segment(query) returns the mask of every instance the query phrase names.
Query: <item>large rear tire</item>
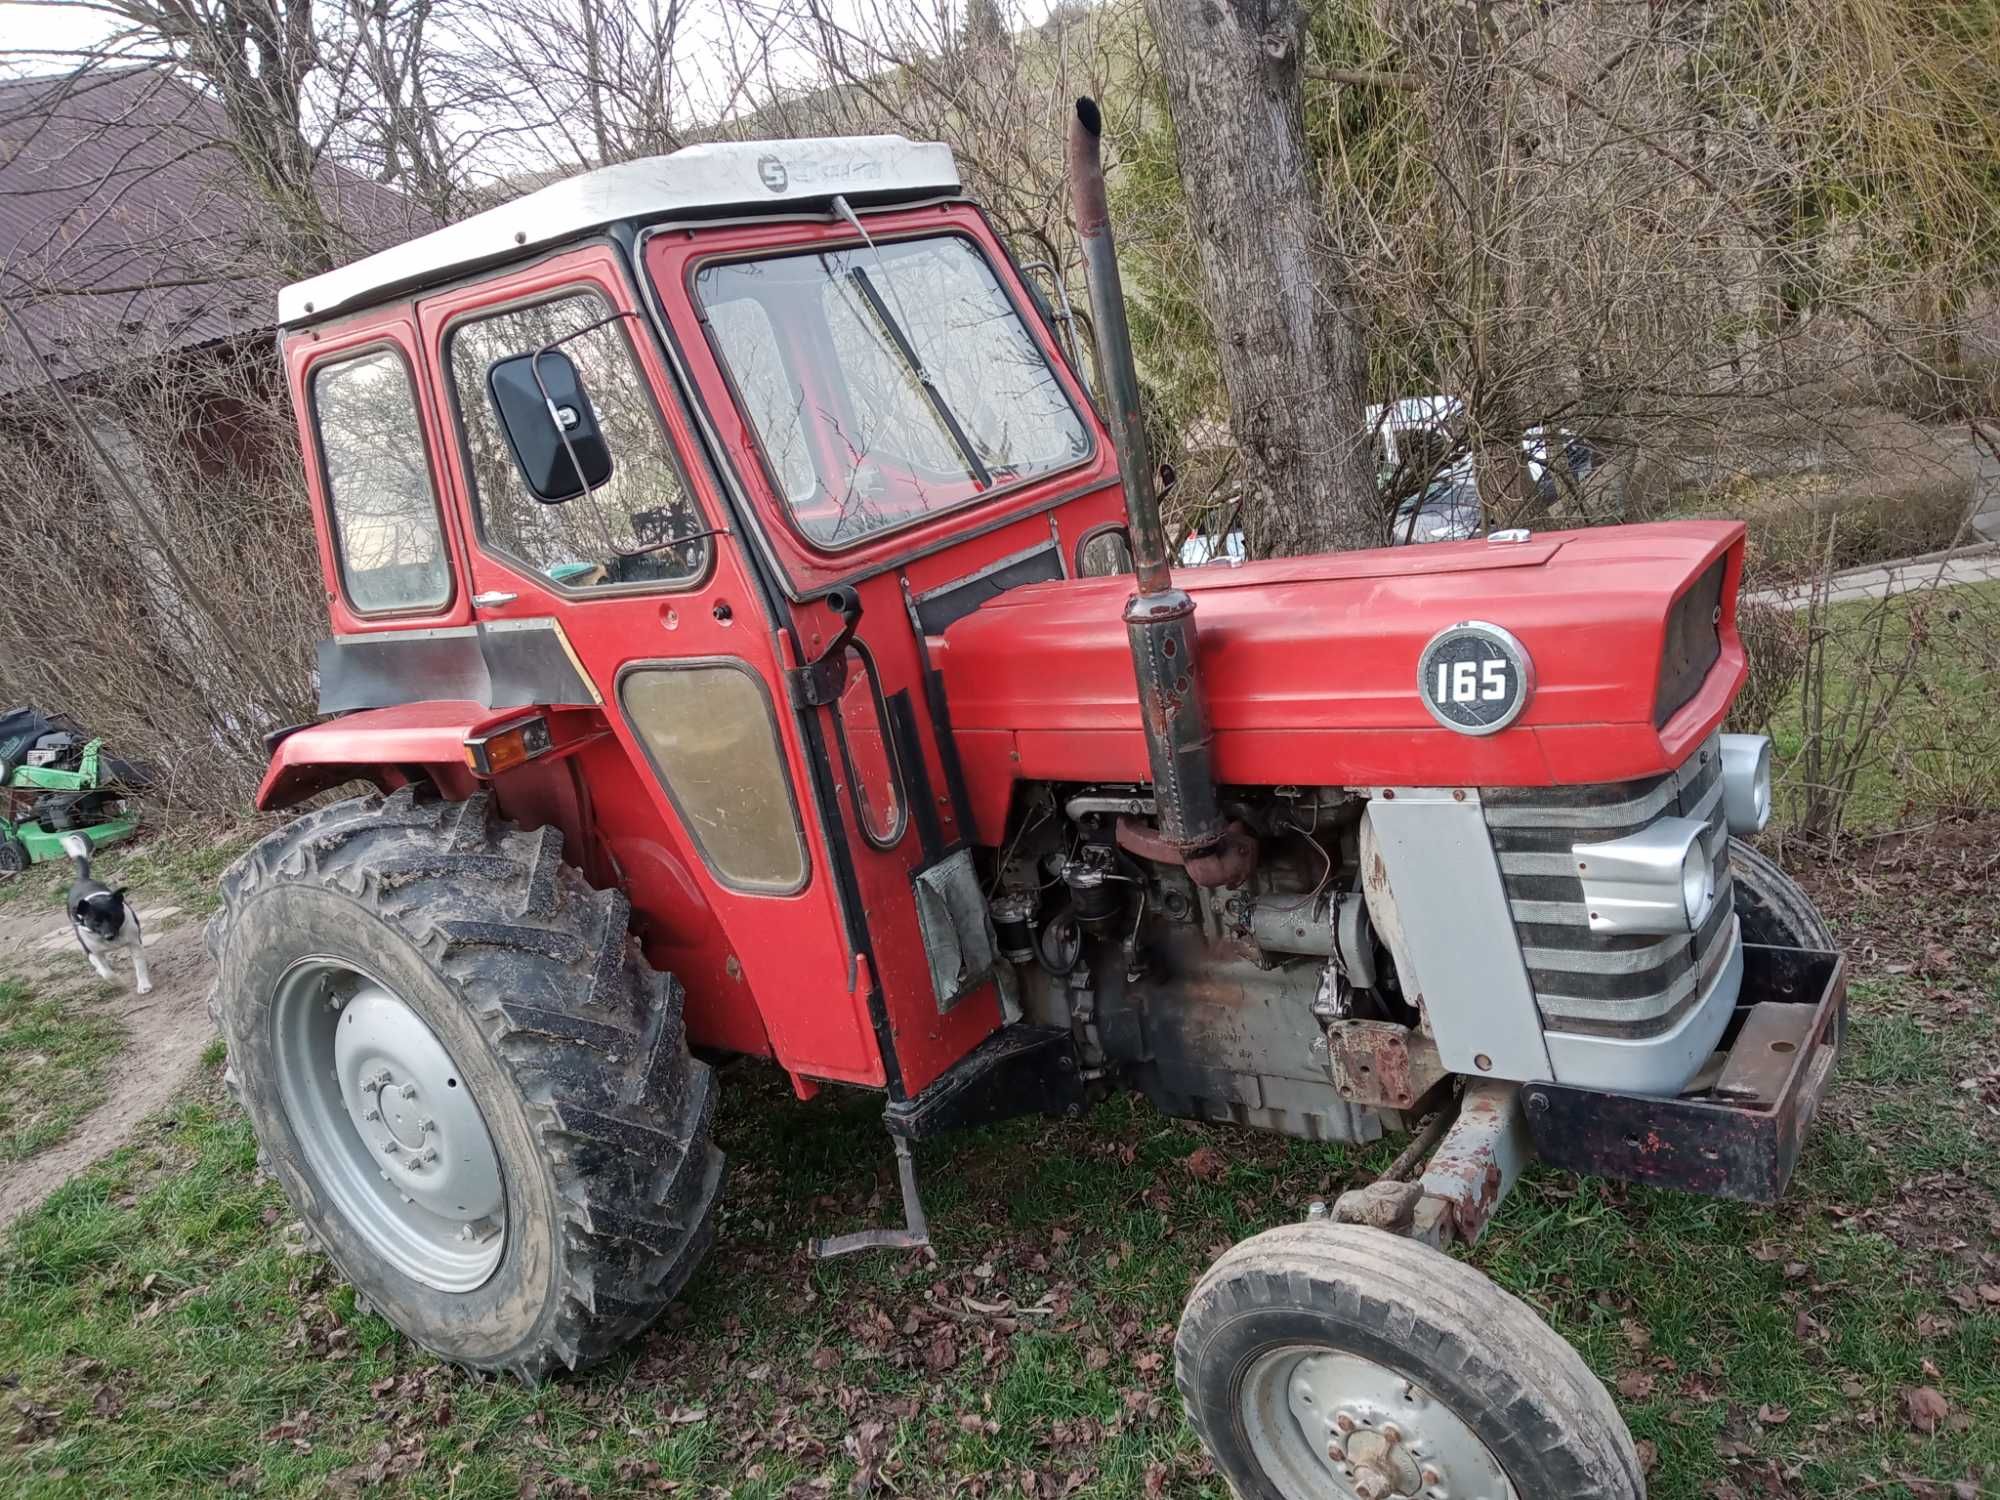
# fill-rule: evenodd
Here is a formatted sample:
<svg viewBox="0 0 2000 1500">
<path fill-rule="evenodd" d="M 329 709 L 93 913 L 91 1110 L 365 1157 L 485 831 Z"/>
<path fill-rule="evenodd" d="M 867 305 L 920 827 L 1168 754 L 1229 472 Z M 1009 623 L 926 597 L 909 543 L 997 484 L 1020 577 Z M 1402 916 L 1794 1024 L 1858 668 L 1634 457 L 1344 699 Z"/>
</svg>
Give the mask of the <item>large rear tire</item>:
<svg viewBox="0 0 2000 1500">
<path fill-rule="evenodd" d="M 220 973 L 212 1005 L 228 1047 L 231 1083 L 250 1115 L 268 1166 L 317 1240 L 372 1306 L 416 1343 L 457 1364 L 537 1380 L 559 1364 L 575 1370 L 603 1358 L 654 1320 L 678 1293 L 709 1246 L 724 1162 L 711 1143 L 713 1075 L 687 1052 L 679 984 L 646 965 L 628 931 L 629 905 L 620 893 L 594 890 L 564 862 L 558 830 L 521 831 L 494 818 L 485 794 L 454 804 L 407 789 L 310 812 L 250 851 L 223 878 L 224 908 L 209 930 Z"/>
<path fill-rule="evenodd" d="M 1416 1242 L 1360 1226 L 1315 1222 L 1272 1229 L 1232 1248 L 1202 1277 L 1186 1305 L 1176 1344 L 1176 1375 L 1191 1423 L 1241 1500 L 1405 1500 L 1439 1495 L 1459 1500 L 1640 1500 L 1646 1491 L 1635 1448 L 1612 1400 L 1578 1354 L 1527 1307 L 1469 1266 Z"/>
</svg>

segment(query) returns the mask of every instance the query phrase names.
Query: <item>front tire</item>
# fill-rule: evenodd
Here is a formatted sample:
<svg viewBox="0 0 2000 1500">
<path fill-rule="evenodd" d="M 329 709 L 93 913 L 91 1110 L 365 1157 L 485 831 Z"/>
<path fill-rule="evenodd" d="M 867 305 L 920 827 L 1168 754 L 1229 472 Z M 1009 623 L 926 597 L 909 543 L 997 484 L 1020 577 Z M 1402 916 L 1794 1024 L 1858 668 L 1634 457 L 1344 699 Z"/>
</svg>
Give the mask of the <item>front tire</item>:
<svg viewBox="0 0 2000 1500">
<path fill-rule="evenodd" d="M 1829 951 L 1838 948 L 1834 936 L 1812 901 L 1800 886 L 1773 861 L 1745 841 L 1732 837 L 1728 844 L 1735 908 L 1741 924 L 1744 943 Z"/>
<path fill-rule="evenodd" d="M 1359 1226 L 1315 1222 L 1276 1228 L 1233 1247 L 1204 1275 L 1187 1303 L 1176 1344 L 1177 1379 L 1191 1423 L 1241 1500 L 1407 1500 L 1439 1493 L 1460 1500 L 1644 1500 L 1644 1482 L 1632 1441 L 1609 1395 L 1576 1352 L 1527 1307 L 1474 1269 L 1422 1244 Z"/>
<path fill-rule="evenodd" d="M 313 811 L 260 843 L 223 877 L 224 906 L 209 933 L 220 971 L 213 1007 L 228 1047 L 231 1081 L 250 1114 L 266 1163 L 311 1231 L 360 1294 L 412 1340 L 449 1361 L 536 1381 L 559 1364 L 575 1369 L 602 1359 L 664 1311 L 708 1249 L 724 1163 L 710 1141 L 713 1077 L 686 1049 L 680 985 L 646 965 L 628 931 L 629 905 L 619 892 L 593 890 L 563 861 L 559 830 L 521 831 L 495 819 L 485 794 L 454 804 L 408 789 Z"/>
</svg>

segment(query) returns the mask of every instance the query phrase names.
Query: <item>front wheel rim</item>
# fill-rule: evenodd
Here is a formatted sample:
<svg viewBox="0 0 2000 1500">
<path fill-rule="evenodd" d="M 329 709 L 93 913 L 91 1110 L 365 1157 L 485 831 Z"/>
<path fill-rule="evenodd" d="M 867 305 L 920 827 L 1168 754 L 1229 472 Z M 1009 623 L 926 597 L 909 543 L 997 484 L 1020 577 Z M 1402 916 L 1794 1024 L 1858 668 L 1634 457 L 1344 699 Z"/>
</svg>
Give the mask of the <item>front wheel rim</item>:
<svg viewBox="0 0 2000 1500">
<path fill-rule="evenodd" d="M 1266 1352 L 1250 1365 L 1239 1388 L 1238 1413 L 1251 1452 L 1266 1477 L 1290 1500 L 1517 1500 L 1517 1494 L 1492 1451 L 1455 1412 L 1420 1384 L 1361 1355 L 1322 1346 L 1294 1345 Z"/>
<path fill-rule="evenodd" d="M 315 955 L 295 962 L 276 983 L 270 1013 L 277 1082 L 289 1125 L 323 1193 L 346 1226 L 375 1254 L 404 1275 L 434 1290 L 462 1294 L 485 1284 L 499 1263 L 506 1239 L 506 1204 L 499 1157 L 470 1087 L 436 1033 L 399 994 L 374 976 L 342 959 Z"/>
</svg>

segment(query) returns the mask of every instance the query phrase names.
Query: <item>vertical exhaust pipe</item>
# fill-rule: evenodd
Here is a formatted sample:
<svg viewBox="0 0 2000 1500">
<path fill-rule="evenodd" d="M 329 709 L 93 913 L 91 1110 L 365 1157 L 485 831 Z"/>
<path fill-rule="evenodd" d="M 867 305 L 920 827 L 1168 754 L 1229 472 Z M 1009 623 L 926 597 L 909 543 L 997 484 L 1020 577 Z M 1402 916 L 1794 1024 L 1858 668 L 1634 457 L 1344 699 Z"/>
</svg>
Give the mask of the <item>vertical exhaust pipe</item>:
<svg viewBox="0 0 2000 1500">
<path fill-rule="evenodd" d="M 1119 464 L 1134 562 L 1135 590 L 1124 611 L 1135 668 L 1161 831 L 1167 842 L 1186 855 L 1205 854 L 1223 841 L 1224 830 L 1218 809 L 1192 599 L 1174 585 L 1142 419 L 1138 384 L 1111 228 L 1101 158 L 1101 115 L 1094 99 L 1079 98 L 1068 136 L 1068 176 L 1084 261 L 1110 428 Z M 1190 862 L 1191 871 L 1210 865 L 1207 860 Z"/>
</svg>

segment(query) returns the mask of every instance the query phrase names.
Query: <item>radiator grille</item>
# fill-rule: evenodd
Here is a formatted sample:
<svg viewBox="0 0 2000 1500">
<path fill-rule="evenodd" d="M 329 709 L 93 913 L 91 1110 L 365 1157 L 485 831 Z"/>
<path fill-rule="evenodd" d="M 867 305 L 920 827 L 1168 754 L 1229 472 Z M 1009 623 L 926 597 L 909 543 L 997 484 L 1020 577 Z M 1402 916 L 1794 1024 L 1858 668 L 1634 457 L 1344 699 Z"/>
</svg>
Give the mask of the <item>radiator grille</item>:
<svg viewBox="0 0 2000 1500">
<path fill-rule="evenodd" d="M 1531 982 L 1547 1029 L 1640 1038 L 1668 1030 L 1688 1011 L 1737 943 L 1720 772 L 1719 736 L 1712 736 L 1678 770 L 1646 780 L 1579 787 L 1481 790 L 1483 806 Z M 1702 929 L 1695 934 L 1660 937 L 1599 935 L 1590 930 L 1571 845 L 1623 837 L 1667 816 L 1697 817 L 1708 825 L 1704 843 L 1715 872 L 1717 897 Z"/>
</svg>

